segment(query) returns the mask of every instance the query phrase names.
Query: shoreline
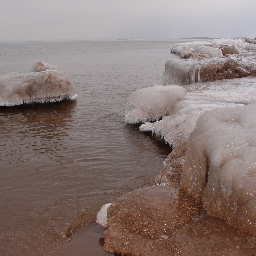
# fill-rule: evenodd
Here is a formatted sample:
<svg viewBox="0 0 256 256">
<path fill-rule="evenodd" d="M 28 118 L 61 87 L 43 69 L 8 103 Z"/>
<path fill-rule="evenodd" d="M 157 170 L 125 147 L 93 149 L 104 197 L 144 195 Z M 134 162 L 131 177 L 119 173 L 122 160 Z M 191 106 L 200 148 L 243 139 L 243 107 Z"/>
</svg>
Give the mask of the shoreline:
<svg viewBox="0 0 256 256">
<path fill-rule="evenodd" d="M 84 255 L 89 256 L 114 256 L 114 254 L 110 254 L 105 252 L 103 248 L 103 234 L 105 230 L 105 229 L 96 224 L 96 222 L 93 222 L 86 228 L 74 233 L 69 242 L 66 243 L 62 245 L 63 246 L 49 255 L 56 256 L 74 256 L 72 255 L 81 256 L 79 255 L 84 256 Z"/>
<path fill-rule="evenodd" d="M 184 164 L 187 160 L 188 153 L 193 156 L 191 162 L 198 157 L 193 155 L 197 149 L 191 145 L 190 138 L 196 126 L 198 117 L 207 110 L 207 104 L 216 104 L 208 109 L 210 114 L 215 112 L 211 110 L 220 108 L 218 104 L 228 107 L 232 101 L 225 105 L 223 100 L 214 101 L 214 97 L 208 103 L 205 97 L 211 98 L 206 90 L 199 112 L 195 109 L 194 123 L 187 133 L 180 133 L 180 139 L 166 133 L 170 128 L 164 130 L 162 125 L 156 127 L 168 118 L 162 121 L 161 114 L 154 112 L 153 116 L 148 114 L 138 118 L 138 114 L 144 114 L 145 108 L 142 103 L 143 108 L 130 113 L 128 119 L 133 121 L 137 118 L 146 124 L 141 126 L 141 131 L 152 133 L 155 138 L 164 138 L 166 143 L 175 147 L 173 152 L 168 156 L 165 162 L 165 167 L 156 178 L 158 184 L 132 191 L 118 198 L 108 209 L 108 227 L 104 233 L 105 243 L 104 247 L 105 251 L 127 255 L 157 255 L 161 250 L 161 255 L 195 255 L 205 255 L 211 251 L 211 255 L 255 255 L 255 237 L 248 236 L 239 232 L 235 225 L 230 225 L 226 219 L 216 214 L 212 214 L 198 195 L 190 191 L 190 187 L 186 183 L 193 183 L 192 187 L 196 185 L 197 177 L 189 181 L 189 175 L 185 173 L 188 177 L 182 177 L 184 166 L 189 170 L 194 169 Z M 177 99 L 173 99 L 173 108 L 174 112 L 183 108 L 182 101 L 189 103 L 188 96 L 184 97 L 183 92 L 173 86 L 168 88 L 177 95 Z M 89 233 L 93 234 L 94 230 L 100 230 L 102 237 L 104 230 L 94 226 L 78 238 L 74 236 L 72 244 L 66 246 L 71 248 L 75 245 L 82 248 L 76 241 L 84 239 Z M 184 87 L 189 91 L 193 102 L 198 101 L 193 94 L 201 85 Z M 168 87 L 155 87 L 149 91 L 144 90 L 147 96 L 152 100 L 151 93 L 163 91 Z M 206 167 L 206 177 L 204 178 L 202 191 L 210 183 L 209 172 L 210 166 Z M 129 99 L 132 106 L 133 100 L 137 101 L 140 94 Z M 238 106 L 243 104 L 235 99 L 232 105 Z M 206 160 L 206 165 L 210 165 L 210 160 Z M 155 106 L 159 106 L 159 98 L 157 102 Z M 178 111 L 176 116 L 181 116 Z M 146 122 L 148 117 L 151 122 Z M 240 111 L 239 106 L 235 109 Z M 201 76 L 197 75 L 199 81 Z M 194 78 L 189 80 L 195 82 Z M 192 114 L 190 109 L 188 115 Z M 205 245 L 210 242 L 210 246 Z M 163 108 L 157 110 L 163 111 Z"/>
<path fill-rule="evenodd" d="M 86 251 L 86 256 L 118 256 L 122 254 L 110 253 L 104 252 L 104 232 L 107 230 L 96 223 L 96 220 L 92 220 L 91 222 L 83 226 L 78 227 L 71 235 L 69 238 L 69 241 L 61 245 L 61 247 L 51 253 L 50 255 L 55 256 L 73 256 L 75 251 L 75 256 L 84 256 Z M 152 142 L 152 146 L 158 147 L 162 154 L 166 154 L 166 159 L 173 149 L 167 144 L 162 140 L 155 136 L 150 133 L 145 133 L 146 136 L 150 138 Z M 138 185 L 135 181 L 132 191 L 134 191 L 140 188 L 147 187 L 155 184 L 155 174 L 151 177 L 145 177 L 143 182 Z M 138 130 L 139 125 L 131 125 L 127 124 Z M 124 195 L 128 193 L 126 192 Z"/>
<path fill-rule="evenodd" d="M 251 178 L 255 171 L 255 160 L 253 136 L 256 125 L 253 119 L 256 108 L 256 104 L 250 103 L 256 100 L 256 80 L 252 78 L 256 73 L 255 58 L 256 47 L 239 40 L 227 39 L 208 42 L 178 44 L 171 50 L 180 57 L 166 62 L 163 84 L 141 89 L 134 92 L 129 96 L 125 119 L 126 123 L 134 124 L 143 123 L 139 128 L 142 132 L 151 132 L 156 137 L 164 138 L 165 142 L 174 147 L 173 151 L 165 162 L 166 167 L 157 177 L 157 185 L 133 191 L 118 198 L 107 210 L 107 228 L 104 234 L 105 243 L 104 248 L 106 252 L 120 253 L 124 255 L 157 255 L 161 250 L 161 255 L 207 255 L 255 255 L 256 250 L 255 235 L 256 221 L 254 217 L 254 179 Z"/>
</svg>

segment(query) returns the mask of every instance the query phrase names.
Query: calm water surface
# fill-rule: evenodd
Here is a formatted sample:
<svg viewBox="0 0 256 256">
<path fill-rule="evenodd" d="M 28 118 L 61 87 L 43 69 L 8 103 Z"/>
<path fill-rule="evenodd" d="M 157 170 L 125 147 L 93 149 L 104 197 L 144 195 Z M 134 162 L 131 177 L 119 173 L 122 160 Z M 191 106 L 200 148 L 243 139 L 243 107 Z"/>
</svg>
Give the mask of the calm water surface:
<svg viewBox="0 0 256 256">
<path fill-rule="evenodd" d="M 97 212 L 103 204 L 113 201 L 117 196 L 140 186 L 160 171 L 167 151 L 152 142 L 150 138 L 124 123 L 124 110 L 127 96 L 134 90 L 160 83 L 165 62 L 170 56 L 170 49 L 176 41 L 97 41 L 93 42 L 86 41 L 82 42 L 48 42 L 0 43 L 0 76 L 10 72 L 23 73 L 29 72 L 33 64 L 40 60 L 57 65 L 69 75 L 78 96 L 78 101 L 0 109 L 0 255 L 47 255 L 65 242 L 75 229 L 84 223 L 88 223 L 94 220 Z"/>
</svg>

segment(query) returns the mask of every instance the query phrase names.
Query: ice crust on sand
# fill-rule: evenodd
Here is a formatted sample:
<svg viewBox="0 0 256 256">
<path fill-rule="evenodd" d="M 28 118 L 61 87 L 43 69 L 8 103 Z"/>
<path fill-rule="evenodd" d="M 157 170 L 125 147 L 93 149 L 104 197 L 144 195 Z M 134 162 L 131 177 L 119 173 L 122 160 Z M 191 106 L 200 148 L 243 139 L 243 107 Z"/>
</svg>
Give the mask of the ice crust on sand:
<svg viewBox="0 0 256 256">
<path fill-rule="evenodd" d="M 169 186 L 152 186 L 150 187 L 136 190 L 121 197 L 113 204 L 109 207 L 108 212 L 109 221 L 107 230 L 104 235 L 105 240 L 104 249 L 109 252 L 121 253 L 135 255 L 168 255 L 168 249 L 164 247 L 161 247 L 166 241 L 175 229 L 179 228 L 190 220 L 192 215 L 198 212 L 196 205 L 178 190 Z M 152 246 L 156 247 L 152 250 Z M 157 243 L 161 240 L 160 244 Z"/>
<path fill-rule="evenodd" d="M 143 123 L 147 121 L 152 121 L 157 120 L 166 115 L 170 112 L 175 103 L 183 98 L 185 94 L 185 89 L 179 86 L 170 86 L 156 85 L 156 86 L 140 89 L 134 92 L 129 96 L 127 106 L 126 105 L 125 122 L 132 124 L 139 123 Z"/>
<path fill-rule="evenodd" d="M 203 82 L 244 77 L 252 75 L 256 76 L 256 48 L 255 44 L 249 43 L 243 39 L 213 39 L 215 40 L 189 42 L 176 44 L 171 50 L 173 56 L 166 62 L 165 69 L 162 79 L 162 83 L 166 85 L 169 84 L 189 84 L 197 82 Z"/>
<path fill-rule="evenodd" d="M 74 90 L 71 82 L 67 75 L 56 66 L 46 63 L 40 61 L 34 65 L 31 72 L 26 74 L 19 74 L 13 73 L 5 75 L 0 77 L 0 106 L 12 106 L 24 104 L 35 103 L 40 103 L 61 101 L 67 99 L 74 100 L 77 96 Z"/>
<path fill-rule="evenodd" d="M 199 207 L 187 196 L 178 189 L 168 186 L 153 186 L 136 190 L 118 198 L 116 202 L 111 205 L 108 210 L 109 223 L 108 228 L 104 234 L 104 248 L 106 252 L 128 255 L 143 255 L 147 256 L 164 255 L 190 255 L 194 256 L 213 255 L 253 255 L 253 251 L 235 229 L 229 226 L 225 225 L 224 221 L 200 214 L 198 216 Z"/>
</svg>

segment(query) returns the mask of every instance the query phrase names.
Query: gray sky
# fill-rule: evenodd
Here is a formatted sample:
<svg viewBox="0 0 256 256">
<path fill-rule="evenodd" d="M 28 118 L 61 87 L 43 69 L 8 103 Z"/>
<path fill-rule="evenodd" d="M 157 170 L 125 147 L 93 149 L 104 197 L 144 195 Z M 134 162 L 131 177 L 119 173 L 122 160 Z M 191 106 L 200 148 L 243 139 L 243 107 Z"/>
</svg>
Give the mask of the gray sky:
<svg viewBox="0 0 256 256">
<path fill-rule="evenodd" d="M 52 40 L 73 40 L 115 38 L 135 38 L 148 39 L 168 38 L 173 39 L 183 37 L 197 37 L 201 36 L 214 37 L 247 37 L 252 38 L 256 37 L 256 0 L 0 0 L 0 42 L 7 41 Z"/>
</svg>

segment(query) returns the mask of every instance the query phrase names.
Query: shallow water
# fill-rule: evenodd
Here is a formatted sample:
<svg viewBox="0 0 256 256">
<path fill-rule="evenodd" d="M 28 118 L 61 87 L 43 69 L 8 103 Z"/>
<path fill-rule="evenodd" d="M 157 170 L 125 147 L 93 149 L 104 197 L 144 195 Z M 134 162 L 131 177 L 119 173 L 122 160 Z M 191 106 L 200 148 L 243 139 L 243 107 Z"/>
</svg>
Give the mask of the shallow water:
<svg viewBox="0 0 256 256">
<path fill-rule="evenodd" d="M 153 143 L 151 139 L 132 127 L 124 124 L 124 113 L 126 98 L 134 90 L 160 83 L 166 59 L 170 57 L 169 50 L 176 41 L 100 41 L 92 42 L 46 42 L 0 43 L 0 76 L 10 72 L 23 73 L 29 72 L 33 64 L 40 60 L 58 65 L 70 77 L 78 97 L 77 101 L 40 105 L 34 105 L 16 108 L 0 108 L 0 202 L 1 206 L 0 219 L 0 255 L 46 255 L 58 248 L 80 225 L 89 223 L 94 220 L 97 212 L 103 204 L 110 202 L 120 195 L 134 188 L 138 188 L 161 170 L 163 161 L 169 151 Z"/>
</svg>

